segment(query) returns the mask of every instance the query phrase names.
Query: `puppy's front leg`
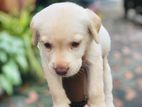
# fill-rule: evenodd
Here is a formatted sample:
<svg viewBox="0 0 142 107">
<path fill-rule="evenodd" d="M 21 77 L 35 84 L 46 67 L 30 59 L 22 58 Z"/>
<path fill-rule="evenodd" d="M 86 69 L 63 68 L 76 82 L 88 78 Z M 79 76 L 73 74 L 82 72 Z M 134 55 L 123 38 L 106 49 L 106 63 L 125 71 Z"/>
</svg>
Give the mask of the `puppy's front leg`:
<svg viewBox="0 0 142 107">
<path fill-rule="evenodd" d="M 104 79 L 105 93 L 105 99 L 107 107 L 114 107 L 113 101 L 112 88 L 112 81 L 111 70 L 108 62 L 107 55 L 105 55 L 103 59 L 104 67 Z"/>
<path fill-rule="evenodd" d="M 45 75 L 46 79 L 48 83 L 49 88 L 51 96 L 52 96 L 53 103 L 53 107 L 69 107 L 70 102 L 65 93 L 65 90 L 63 88 L 62 81 L 62 77 L 60 77 L 54 72 L 56 71 L 52 71 L 54 70 L 50 68 L 51 66 L 48 62 L 49 59 L 48 58 L 46 54 L 46 50 L 45 49 L 40 42 L 38 45 L 38 47 L 40 51 L 41 61 L 42 65 Z"/>
<path fill-rule="evenodd" d="M 64 91 L 62 83 L 62 78 L 53 73 L 49 71 L 46 72 L 46 77 L 50 91 L 50 93 L 52 97 L 53 103 L 53 107 L 69 107 L 70 102 L 65 93 L 65 89 Z"/>
<path fill-rule="evenodd" d="M 88 57 L 89 66 L 88 79 L 88 105 L 90 107 L 106 107 L 105 100 L 104 91 L 103 76 L 103 62 L 102 57 L 101 46 L 96 44 L 92 46 L 87 57 Z"/>
</svg>

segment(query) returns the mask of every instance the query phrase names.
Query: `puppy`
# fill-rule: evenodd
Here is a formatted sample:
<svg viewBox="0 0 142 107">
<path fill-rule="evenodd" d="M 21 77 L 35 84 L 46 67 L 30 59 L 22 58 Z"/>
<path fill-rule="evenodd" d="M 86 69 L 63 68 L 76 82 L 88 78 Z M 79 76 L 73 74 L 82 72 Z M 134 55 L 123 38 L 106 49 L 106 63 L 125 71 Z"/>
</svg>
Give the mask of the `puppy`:
<svg viewBox="0 0 142 107">
<path fill-rule="evenodd" d="M 40 53 L 42 65 L 48 84 L 53 101 L 53 107 L 69 107 L 70 102 L 67 96 L 63 87 L 62 78 L 65 77 L 70 77 L 78 73 L 83 65 L 83 63 L 87 64 L 88 68 L 87 73 L 87 94 L 88 99 L 87 106 L 90 107 L 114 107 L 113 103 L 112 90 L 112 82 L 111 73 L 107 58 L 110 50 L 110 38 L 108 33 L 101 23 L 100 19 L 95 13 L 90 10 L 69 2 L 63 3 L 57 3 L 53 4 L 42 10 L 34 16 L 31 22 L 31 27 L 33 34 L 33 43 L 38 46 Z"/>
</svg>

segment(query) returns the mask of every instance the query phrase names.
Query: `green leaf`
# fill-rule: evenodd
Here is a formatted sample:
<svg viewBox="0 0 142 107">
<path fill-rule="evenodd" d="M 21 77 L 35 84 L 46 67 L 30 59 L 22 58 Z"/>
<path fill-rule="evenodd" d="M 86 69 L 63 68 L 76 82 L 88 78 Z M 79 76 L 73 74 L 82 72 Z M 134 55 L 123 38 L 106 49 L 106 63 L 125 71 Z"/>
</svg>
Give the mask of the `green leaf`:
<svg viewBox="0 0 142 107">
<path fill-rule="evenodd" d="M 3 50 L 8 53 L 11 53 L 12 48 L 10 44 L 12 41 L 11 42 L 12 37 L 6 32 L 1 32 L 0 35 L 0 49 Z"/>
<path fill-rule="evenodd" d="M 28 57 L 29 63 L 30 63 L 32 68 L 35 72 L 35 73 L 37 76 L 38 78 L 39 76 L 39 79 L 43 80 L 43 76 L 44 78 L 41 66 L 39 60 L 38 62 L 36 55 L 35 57 L 35 52 L 32 48 L 31 46 L 31 42 L 29 38 L 31 37 L 27 36 L 24 36 L 25 45 L 27 54 L 27 59 Z"/>
<path fill-rule="evenodd" d="M 2 32 L 1 34 L 0 32 L 0 50 L 3 50 L 7 53 L 11 55 L 21 54 L 25 53 L 24 42 L 21 38 L 10 36 L 11 35 L 6 32 Z"/>
<path fill-rule="evenodd" d="M 28 67 L 28 62 L 27 62 L 25 54 L 19 54 L 16 56 L 16 60 L 20 66 L 24 71 L 27 71 Z"/>
<path fill-rule="evenodd" d="M 16 64 L 11 60 L 9 62 L 2 67 L 3 72 L 8 79 L 10 80 L 11 84 L 16 85 L 17 85 L 21 84 L 21 80 L 20 73 Z"/>
<path fill-rule="evenodd" d="M 0 22 L 2 23 L 2 27 L 7 28 L 5 29 L 9 29 L 11 25 L 11 17 L 7 14 L 3 13 L 5 12 L 0 12 Z"/>
<path fill-rule="evenodd" d="M 0 87 L 7 92 L 7 94 L 11 95 L 13 91 L 12 84 L 10 84 L 10 82 L 5 76 L 1 74 L 0 77 Z"/>
<path fill-rule="evenodd" d="M 25 53 L 24 44 L 23 40 L 18 38 L 12 38 L 11 43 L 10 43 L 12 48 L 11 49 L 11 53 L 16 55 L 19 54 L 24 54 Z"/>
<path fill-rule="evenodd" d="M 0 62 L 5 63 L 6 62 L 8 58 L 7 59 L 7 55 L 4 51 L 0 51 Z"/>
<path fill-rule="evenodd" d="M 24 30 L 28 25 L 29 24 L 30 16 L 27 11 L 23 11 L 21 14 L 20 19 L 20 26 L 23 27 Z"/>
</svg>

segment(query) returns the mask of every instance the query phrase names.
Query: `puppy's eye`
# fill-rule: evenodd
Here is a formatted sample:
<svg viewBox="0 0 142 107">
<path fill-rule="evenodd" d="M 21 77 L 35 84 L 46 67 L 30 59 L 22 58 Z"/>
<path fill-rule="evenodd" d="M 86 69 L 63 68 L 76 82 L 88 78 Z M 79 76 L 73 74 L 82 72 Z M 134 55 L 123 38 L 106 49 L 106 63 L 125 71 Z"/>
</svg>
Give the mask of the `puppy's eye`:
<svg viewBox="0 0 142 107">
<path fill-rule="evenodd" d="M 72 48 L 76 48 L 81 44 L 78 42 L 72 42 L 71 45 Z"/>
<path fill-rule="evenodd" d="M 53 46 L 49 43 L 45 43 L 44 46 L 49 49 L 53 48 L 51 47 Z"/>
</svg>

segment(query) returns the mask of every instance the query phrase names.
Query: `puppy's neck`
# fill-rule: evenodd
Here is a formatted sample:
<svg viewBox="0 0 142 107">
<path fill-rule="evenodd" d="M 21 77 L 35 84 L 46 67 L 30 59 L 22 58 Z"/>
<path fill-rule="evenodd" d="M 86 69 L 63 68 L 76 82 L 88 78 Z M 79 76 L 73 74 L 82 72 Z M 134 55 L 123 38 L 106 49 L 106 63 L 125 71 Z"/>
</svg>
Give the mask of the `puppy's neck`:
<svg viewBox="0 0 142 107">
<path fill-rule="evenodd" d="M 63 78 L 63 85 L 67 95 L 71 102 L 77 102 L 84 101 L 86 100 L 87 92 L 87 74 L 88 66 L 87 61 L 83 60 L 82 65 L 79 72 L 75 75 L 71 77 L 65 78 Z"/>
</svg>

